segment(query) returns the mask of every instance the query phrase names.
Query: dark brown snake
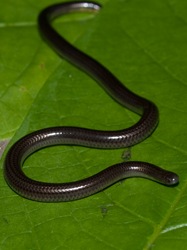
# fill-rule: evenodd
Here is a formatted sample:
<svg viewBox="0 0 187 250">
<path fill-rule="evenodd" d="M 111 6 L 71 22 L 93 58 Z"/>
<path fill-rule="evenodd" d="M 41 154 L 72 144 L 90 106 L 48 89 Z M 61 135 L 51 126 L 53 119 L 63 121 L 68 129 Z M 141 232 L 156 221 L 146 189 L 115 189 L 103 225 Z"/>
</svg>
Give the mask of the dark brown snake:
<svg viewBox="0 0 187 250">
<path fill-rule="evenodd" d="M 42 36 L 59 55 L 87 73 L 99 83 L 111 97 L 124 106 L 134 112 L 140 115 L 140 119 L 134 126 L 118 131 L 101 131 L 75 127 L 56 127 L 43 129 L 32 133 L 22 138 L 13 145 L 8 152 L 5 160 L 4 171 L 5 178 L 10 187 L 17 193 L 26 198 L 39 201 L 50 202 L 67 201 L 79 199 L 88 196 L 104 189 L 122 179 L 135 176 L 148 178 L 166 185 L 173 185 L 178 183 L 178 176 L 174 173 L 162 169 L 149 163 L 132 161 L 120 163 L 112 166 L 86 179 L 68 183 L 46 183 L 30 179 L 22 172 L 22 166 L 25 160 L 29 155 L 38 150 L 45 147 L 60 144 L 80 145 L 87 147 L 116 149 L 131 146 L 140 142 L 152 134 L 158 123 L 158 110 L 155 104 L 133 93 L 128 89 L 110 72 L 103 66 L 95 60 L 74 47 L 55 31 L 50 22 L 60 15 L 72 12 L 83 11 L 98 12 L 102 6 L 94 2 L 69 2 L 49 6 L 40 13 L 38 20 L 39 29 Z"/>
</svg>

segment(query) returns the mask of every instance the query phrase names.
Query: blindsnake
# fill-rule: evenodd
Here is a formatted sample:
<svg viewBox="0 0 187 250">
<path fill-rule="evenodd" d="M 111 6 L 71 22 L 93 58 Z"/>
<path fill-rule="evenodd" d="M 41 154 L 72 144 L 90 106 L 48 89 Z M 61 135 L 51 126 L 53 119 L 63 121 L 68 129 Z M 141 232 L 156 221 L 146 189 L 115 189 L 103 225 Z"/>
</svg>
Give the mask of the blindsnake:
<svg viewBox="0 0 187 250">
<path fill-rule="evenodd" d="M 79 199 L 93 194 L 104 189 L 120 180 L 130 177 L 144 177 L 156 181 L 165 185 L 173 185 L 178 183 L 178 177 L 175 173 L 167 171 L 149 163 L 132 161 L 120 163 L 112 166 L 92 176 L 82 180 L 66 183 L 47 183 L 33 180 L 26 176 L 22 170 L 22 166 L 26 158 L 34 152 L 47 146 L 62 144 L 80 145 L 87 147 L 116 149 L 131 146 L 140 142 L 152 134 L 158 123 L 158 110 L 155 104 L 135 94 L 128 89 L 109 71 L 99 63 L 67 42 L 64 38 L 57 33 L 51 25 L 51 21 L 60 15 L 78 11 L 85 12 L 98 12 L 101 7 L 98 3 L 92 2 L 70 2 L 52 5 L 48 7 L 41 12 L 38 18 L 38 24 L 41 35 L 59 55 L 87 73 L 99 83 L 111 97 L 124 106 L 134 112 L 140 115 L 140 120 L 134 125 L 128 128 L 118 131 L 102 131 L 76 127 L 55 127 L 42 129 L 34 132 L 20 139 L 11 147 L 6 156 L 4 167 L 4 175 L 7 182 L 12 189 L 17 193 L 26 198 L 38 201 L 48 202 L 69 201 Z"/>
</svg>

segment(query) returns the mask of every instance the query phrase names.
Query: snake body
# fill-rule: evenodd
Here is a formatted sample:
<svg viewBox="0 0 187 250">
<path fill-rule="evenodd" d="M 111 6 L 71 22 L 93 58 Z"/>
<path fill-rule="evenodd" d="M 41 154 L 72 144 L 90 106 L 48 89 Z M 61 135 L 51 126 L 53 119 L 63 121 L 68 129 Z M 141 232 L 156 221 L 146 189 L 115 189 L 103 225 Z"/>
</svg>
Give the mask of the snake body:
<svg viewBox="0 0 187 250">
<path fill-rule="evenodd" d="M 173 185 L 178 183 L 178 177 L 175 173 L 167 171 L 149 163 L 132 161 L 120 163 L 112 166 L 92 176 L 82 180 L 66 183 L 47 183 L 33 180 L 26 176 L 22 170 L 23 163 L 28 156 L 38 150 L 45 147 L 59 144 L 74 145 L 79 145 L 88 147 L 113 149 L 131 146 L 140 142 L 152 134 L 158 123 L 159 117 L 158 110 L 154 103 L 133 93 L 127 88 L 108 70 L 98 62 L 73 46 L 54 30 L 51 24 L 54 19 L 60 15 L 80 11 L 98 12 L 102 6 L 94 2 L 70 2 L 52 5 L 48 7 L 41 12 L 38 18 L 38 22 L 39 30 L 42 36 L 59 55 L 87 73 L 99 83 L 111 97 L 124 106 L 134 112 L 140 115 L 140 120 L 134 125 L 129 128 L 117 131 L 104 131 L 75 127 L 56 127 L 41 129 L 25 136 L 16 142 L 10 149 L 6 155 L 4 169 L 4 175 L 7 182 L 12 189 L 23 197 L 37 201 L 52 202 L 76 200 L 90 195 L 100 191 L 122 179 L 135 176 L 147 178 L 161 183 L 165 185 Z"/>
</svg>

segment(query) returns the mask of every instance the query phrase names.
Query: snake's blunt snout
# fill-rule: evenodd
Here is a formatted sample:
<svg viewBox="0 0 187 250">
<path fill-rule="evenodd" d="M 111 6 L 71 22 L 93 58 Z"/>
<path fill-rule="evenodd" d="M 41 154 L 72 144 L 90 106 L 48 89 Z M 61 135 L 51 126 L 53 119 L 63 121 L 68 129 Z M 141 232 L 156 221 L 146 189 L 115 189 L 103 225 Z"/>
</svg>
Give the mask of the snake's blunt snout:
<svg viewBox="0 0 187 250">
<path fill-rule="evenodd" d="M 176 173 L 170 172 L 169 172 L 165 179 L 165 184 L 166 182 L 168 186 L 170 186 L 177 185 L 179 182 L 179 177 Z"/>
</svg>

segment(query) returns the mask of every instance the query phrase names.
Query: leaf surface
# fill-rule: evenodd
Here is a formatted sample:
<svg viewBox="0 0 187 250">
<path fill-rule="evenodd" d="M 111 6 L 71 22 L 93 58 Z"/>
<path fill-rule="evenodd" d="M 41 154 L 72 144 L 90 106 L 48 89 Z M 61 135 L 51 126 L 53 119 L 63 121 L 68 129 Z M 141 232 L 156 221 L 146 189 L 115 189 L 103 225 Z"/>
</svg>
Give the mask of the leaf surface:
<svg viewBox="0 0 187 250">
<path fill-rule="evenodd" d="M 186 211 L 187 171 L 186 119 L 187 101 L 187 21 L 186 12 L 187 4 L 185 0 L 150 0 L 112 1 L 102 0 L 103 9 L 96 15 L 88 14 L 68 15 L 57 20 L 54 25 L 57 30 L 76 46 L 95 58 L 108 68 L 131 90 L 155 102 L 160 112 L 160 124 L 151 137 L 131 149 L 131 159 L 150 162 L 177 173 L 180 178 L 180 185 L 169 188 L 144 179 L 134 178 L 126 180 L 88 198 L 73 202 L 49 204 L 30 201 L 20 197 L 9 189 L 3 178 L 3 156 L 1 162 L 1 206 L 0 249 L 37 249 L 132 249 L 136 250 L 145 249 L 163 250 L 168 249 L 183 249 L 187 239 L 187 215 Z M 51 126 L 78 126 L 96 129 L 115 130 L 131 126 L 138 120 L 138 116 L 115 103 L 93 79 L 58 57 L 50 47 L 42 41 L 37 29 L 37 16 L 40 10 L 55 1 L 20 1 L 9 3 L 4 1 L 0 11 L 0 63 L 1 81 L 0 92 L 1 100 L 0 105 L 1 121 L 0 134 L 2 148 L 11 139 L 10 145 L 19 138 L 32 131 Z M 110 165 L 122 161 L 121 156 L 124 150 L 101 150 L 72 146 L 59 146 L 41 150 L 27 159 L 24 165 L 24 171 L 32 178 L 43 181 L 56 182 L 77 180 L 96 173 Z"/>
</svg>

